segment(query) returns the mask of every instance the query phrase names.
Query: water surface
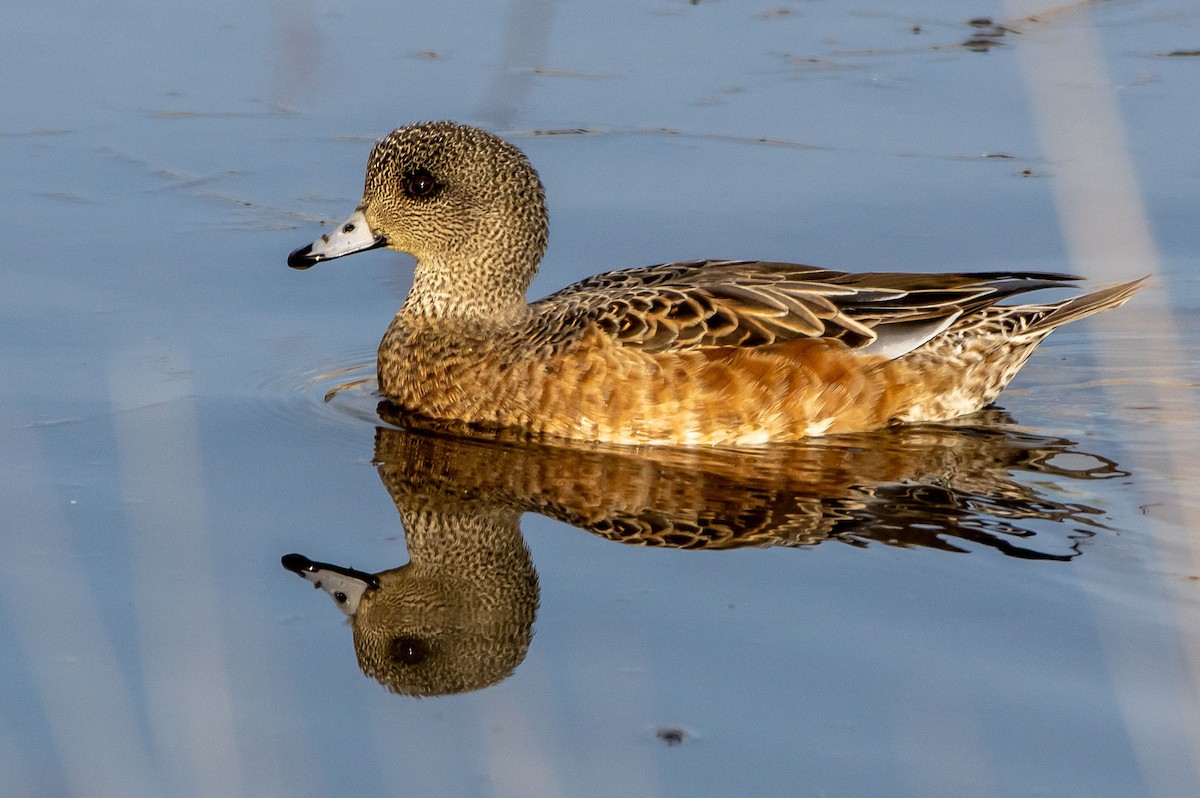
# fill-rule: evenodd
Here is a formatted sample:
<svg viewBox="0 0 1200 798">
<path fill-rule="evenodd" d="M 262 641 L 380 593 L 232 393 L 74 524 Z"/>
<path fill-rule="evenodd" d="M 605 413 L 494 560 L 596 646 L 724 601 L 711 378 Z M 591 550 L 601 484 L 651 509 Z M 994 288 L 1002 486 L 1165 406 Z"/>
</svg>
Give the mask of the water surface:
<svg viewBox="0 0 1200 798">
<path fill-rule="evenodd" d="M 8 252 L 0 264 L 0 640 L 0 794 L 22 796 L 434 794 L 493 796 L 847 795 L 1189 795 L 1200 789 L 1200 560 L 1196 552 L 1198 180 L 1189 132 L 1200 128 L 1195 56 L 1200 14 L 1187 2 L 1106 3 L 1030 23 L 1019 4 L 908 3 L 905 10 L 818 2 L 403 4 L 387 15 L 364 3 L 39 5 L 21 0 L 10 10 L 0 137 Z M 546 181 L 553 235 L 535 295 L 604 269 L 695 257 L 784 259 L 849 270 L 1039 269 L 1153 280 L 1126 308 L 1054 333 L 991 412 L 958 423 L 747 454 L 563 451 L 399 429 L 376 415 L 367 380 L 375 345 L 408 287 L 410 258 L 375 252 L 297 274 L 283 258 L 355 207 L 370 142 L 400 124 L 437 117 L 485 125 L 525 148 Z M 452 694 L 415 699 L 362 672 L 346 616 L 279 564 L 288 552 L 373 573 L 438 562 L 446 537 L 403 526 L 396 507 L 414 494 L 467 538 L 454 554 L 500 545 L 524 590 L 505 626 L 517 649 L 476 635 L 473 658 L 501 666 Z M 1114 223 L 1087 228 L 1086 199 L 1125 195 Z M 459 599 L 500 581 L 456 565 Z M 1055 98 L 1099 97 L 1110 118 Z M 1130 255 L 1126 243 L 1145 233 L 1149 254 Z"/>
</svg>

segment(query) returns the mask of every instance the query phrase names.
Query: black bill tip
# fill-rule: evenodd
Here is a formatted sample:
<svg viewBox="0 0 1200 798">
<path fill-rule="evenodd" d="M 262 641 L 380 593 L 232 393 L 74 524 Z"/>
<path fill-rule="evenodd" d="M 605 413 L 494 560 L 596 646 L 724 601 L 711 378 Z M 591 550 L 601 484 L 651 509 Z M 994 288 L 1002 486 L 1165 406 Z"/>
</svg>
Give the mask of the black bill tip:
<svg viewBox="0 0 1200 798">
<path fill-rule="evenodd" d="M 288 255 L 287 262 L 288 266 L 294 269 L 301 270 L 307 269 L 324 259 L 323 256 L 312 254 L 313 244 L 308 244 L 293 251 Z"/>
<path fill-rule="evenodd" d="M 298 573 L 315 570 L 315 563 L 303 555 L 295 553 L 285 554 L 281 559 L 281 563 L 284 568 L 293 572 Z"/>
</svg>

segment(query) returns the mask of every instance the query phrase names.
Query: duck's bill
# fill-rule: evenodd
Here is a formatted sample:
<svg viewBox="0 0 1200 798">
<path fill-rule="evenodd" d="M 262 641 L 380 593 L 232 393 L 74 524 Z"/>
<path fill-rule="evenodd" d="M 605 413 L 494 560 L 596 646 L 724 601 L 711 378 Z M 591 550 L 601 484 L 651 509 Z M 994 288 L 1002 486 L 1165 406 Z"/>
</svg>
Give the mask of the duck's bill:
<svg viewBox="0 0 1200 798">
<path fill-rule="evenodd" d="M 363 251 L 385 246 L 387 242 L 385 237 L 374 233 L 371 229 L 362 211 L 358 210 L 332 232 L 324 235 L 313 243 L 297 249 L 290 253 L 287 260 L 288 266 L 297 269 L 306 269 L 320 262 Z"/>
<path fill-rule="evenodd" d="M 313 583 L 316 588 L 322 589 L 328 593 L 343 612 L 350 616 L 355 614 L 363 594 L 369 590 L 378 589 L 380 585 L 378 577 L 372 574 L 328 563 L 313 561 L 302 555 L 293 553 L 283 556 L 281 560 L 283 567 Z"/>
</svg>

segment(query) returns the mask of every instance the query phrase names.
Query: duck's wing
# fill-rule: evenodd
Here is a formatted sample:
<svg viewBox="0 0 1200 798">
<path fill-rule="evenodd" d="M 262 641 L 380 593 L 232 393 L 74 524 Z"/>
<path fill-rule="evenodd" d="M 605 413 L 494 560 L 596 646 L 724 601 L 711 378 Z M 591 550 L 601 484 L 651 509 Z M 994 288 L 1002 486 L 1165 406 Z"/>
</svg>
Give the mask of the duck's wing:
<svg viewBox="0 0 1200 798">
<path fill-rule="evenodd" d="M 712 347 L 758 347 L 800 338 L 832 338 L 860 351 L 895 358 L 922 345 L 963 316 L 1017 294 L 1042 288 L 1065 286 L 1078 278 L 1069 275 L 1031 272 L 996 272 L 967 274 L 845 273 L 795 264 L 752 261 L 688 261 L 595 275 L 534 304 L 540 318 L 566 335 L 591 327 L 623 346 L 654 353 Z"/>
</svg>

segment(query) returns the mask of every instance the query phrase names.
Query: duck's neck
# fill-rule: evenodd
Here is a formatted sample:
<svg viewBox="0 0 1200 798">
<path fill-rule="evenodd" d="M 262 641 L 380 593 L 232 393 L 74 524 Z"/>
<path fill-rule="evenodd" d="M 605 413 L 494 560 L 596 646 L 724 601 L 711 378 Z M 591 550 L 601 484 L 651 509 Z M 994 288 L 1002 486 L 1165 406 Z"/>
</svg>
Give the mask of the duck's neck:
<svg viewBox="0 0 1200 798">
<path fill-rule="evenodd" d="M 412 286 L 399 314 L 412 322 L 424 325 L 463 325 L 487 327 L 502 327 L 517 323 L 527 318 L 530 312 L 526 299 L 526 293 L 537 263 L 516 268 L 510 263 L 499 263 L 487 258 L 465 258 L 458 256 L 451 264 L 437 258 L 423 258 L 418 261 Z"/>
</svg>

